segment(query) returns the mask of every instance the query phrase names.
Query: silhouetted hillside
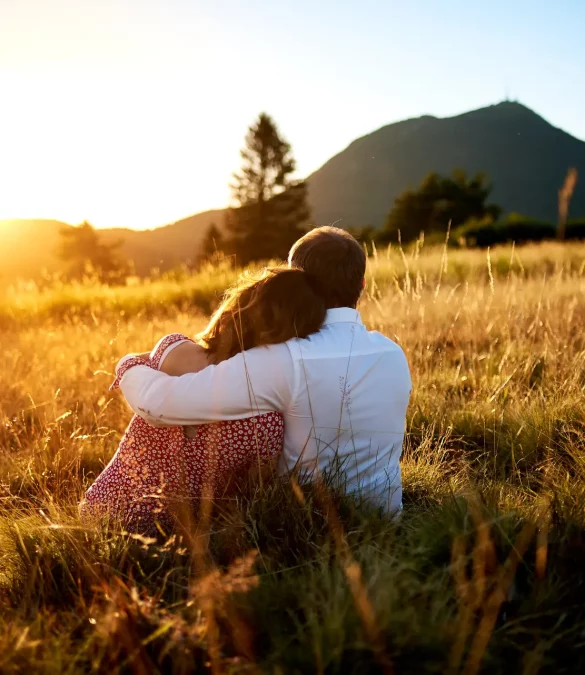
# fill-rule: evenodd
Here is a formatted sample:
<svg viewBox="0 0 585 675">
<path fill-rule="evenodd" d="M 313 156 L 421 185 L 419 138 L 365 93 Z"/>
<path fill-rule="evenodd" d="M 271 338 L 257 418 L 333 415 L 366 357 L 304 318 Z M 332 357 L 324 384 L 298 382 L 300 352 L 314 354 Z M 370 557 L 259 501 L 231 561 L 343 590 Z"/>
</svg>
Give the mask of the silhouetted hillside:
<svg viewBox="0 0 585 675">
<path fill-rule="evenodd" d="M 166 226 L 149 230 L 138 231 L 127 229 L 108 229 L 99 231 L 105 243 L 118 240 L 123 240 L 122 254 L 133 260 L 138 274 L 146 274 L 153 268 L 157 267 L 163 270 L 169 269 L 189 260 L 194 260 L 199 252 L 202 240 L 210 224 L 214 223 L 221 229 L 224 224 L 225 210 L 212 210 L 188 217 Z"/>
<path fill-rule="evenodd" d="M 308 179 L 313 221 L 320 225 L 340 220 L 340 226 L 381 225 L 397 195 L 410 186 L 417 186 L 431 170 L 446 175 L 456 168 L 463 168 L 470 174 L 482 171 L 489 175 L 495 187 L 490 200 L 508 211 L 515 211 L 537 219 L 555 222 L 557 210 L 557 192 L 570 166 L 577 167 L 579 179 L 570 207 L 570 217 L 585 216 L 585 143 L 554 127 L 522 104 L 506 102 L 454 117 L 442 119 L 426 116 L 392 124 L 355 141 L 345 150 L 330 160 Z M 99 230 L 105 244 L 122 238 L 124 255 L 134 261 L 136 271 L 142 275 L 157 267 L 166 270 L 196 257 L 208 227 L 212 222 L 223 230 L 226 211 L 216 210 L 198 214 L 163 227 L 145 231 L 122 229 Z M 56 253 L 59 243 L 59 229 L 68 225 L 52 220 L 21 220 L 17 221 L 0 221 L 0 286 L 17 277 L 28 278 L 37 277 L 43 268 L 53 271 L 60 266 Z"/>
<path fill-rule="evenodd" d="M 554 127 L 528 108 L 518 103 L 506 102 L 450 118 L 440 119 L 428 116 L 392 124 L 355 141 L 345 150 L 330 160 L 309 178 L 309 196 L 315 222 L 320 225 L 341 220 L 340 226 L 381 225 L 395 198 L 407 188 L 417 186 L 428 173 L 450 174 L 454 168 L 463 168 L 470 174 L 481 172 L 488 174 L 495 186 L 490 201 L 500 205 L 507 211 L 514 211 L 543 220 L 555 221 L 557 210 L 557 192 L 570 166 L 577 167 L 580 178 L 571 205 L 571 216 L 585 215 L 585 143 Z"/>
<path fill-rule="evenodd" d="M 123 255 L 133 261 L 138 274 L 144 275 L 154 268 L 166 270 L 196 257 L 207 229 L 213 221 L 222 229 L 224 220 L 224 211 L 215 210 L 202 213 L 186 218 L 164 227 L 141 231 L 114 228 L 99 230 L 99 236 L 106 243 L 120 240 L 124 242 L 121 251 Z M 53 272 L 60 269 L 61 263 L 57 255 L 60 239 L 60 230 L 71 226 L 56 220 L 0 220 L 0 286 L 17 278 L 38 278 L 44 269 Z"/>
</svg>

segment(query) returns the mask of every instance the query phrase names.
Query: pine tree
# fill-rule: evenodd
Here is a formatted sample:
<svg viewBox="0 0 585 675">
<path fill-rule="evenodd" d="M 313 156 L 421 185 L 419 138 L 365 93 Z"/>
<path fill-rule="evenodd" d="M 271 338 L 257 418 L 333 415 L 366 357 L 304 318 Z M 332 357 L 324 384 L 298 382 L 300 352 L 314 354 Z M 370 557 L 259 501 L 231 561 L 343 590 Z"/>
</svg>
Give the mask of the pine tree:
<svg viewBox="0 0 585 675">
<path fill-rule="evenodd" d="M 196 263 L 199 265 L 205 262 L 212 261 L 217 261 L 223 258 L 224 250 L 224 236 L 215 223 L 211 223 L 208 228 L 202 242 L 200 252 L 196 258 Z"/>
<path fill-rule="evenodd" d="M 215 223 L 211 223 L 208 228 L 202 244 L 202 254 L 208 258 L 212 256 L 222 249 L 222 245 L 223 235 L 219 230 Z"/>
<path fill-rule="evenodd" d="M 109 244 L 102 244 L 94 227 L 85 220 L 81 225 L 60 230 L 61 244 L 58 252 L 59 256 L 67 265 L 67 274 L 72 278 L 81 278 L 86 275 L 96 275 L 102 282 L 119 282 L 129 273 L 129 265 L 120 259 L 118 251 L 123 242 L 119 241 Z"/>
<path fill-rule="evenodd" d="M 306 183 L 293 180 L 291 176 L 295 170 L 295 163 L 289 143 L 282 138 L 274 121 L 267 114 L 262 113 L 255 124 L 250 127 L 245 142 L 245 147 L 241 152 L 243 163 L 241 171 L 235 174 L 232 189 L 238 208 L 229 209 L 226 218 L 226 228 L 229 234 L 227 248 L 230 253 L 235 253 L 238 264 L 246 264 L 251 261 L 275 257 L 285 258 L 292 243 L 306 231 L 309 218 Z"/>
</svg>

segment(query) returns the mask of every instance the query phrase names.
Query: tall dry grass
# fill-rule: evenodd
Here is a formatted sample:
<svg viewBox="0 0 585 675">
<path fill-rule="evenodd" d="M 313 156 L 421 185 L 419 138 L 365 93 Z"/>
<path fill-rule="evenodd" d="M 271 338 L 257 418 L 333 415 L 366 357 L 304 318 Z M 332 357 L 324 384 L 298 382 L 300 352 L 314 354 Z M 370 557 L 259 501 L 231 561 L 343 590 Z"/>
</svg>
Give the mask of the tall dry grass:
<svg viewBox="0 0 585 675">
<path fill-rule="evenodd" d="M 200 308 L 210 306 L 234 272 L 228 268 L 116 289 L 87 285 L 14 291 L 3 304 L 0 344 L 0 673 L 161 672 L 381 673 L 584 672 L 585 591 L 581 577 L 585 558 L 584 364 L 585 360 L 585 246 L 552 243 L 515 250 L 509 247 L 488 252 L 431 250 L 376 252 L 370 263 L 367 293 L 361 308 L 365 323 L 399 341 L 408 355 L 414 383 L 404 460 L 405 510 L 401 523 L 392 524 L 363 504 L 322 486 L 304 488 L 288 480 L 244 484 L 234 501 L 215 504 L 206 517 L 197 514 L 189 532 L 162 542 L 133 537 L 105 524 L 89 526 L 78 521 L 76 506 L 85 488 L 113 454 L 130 414 L 121 400 L 107 391 L 116 360 L 124 353 L 149 349 L 162 334 L 177 331 L 196 333 L 204 323 Z"/>
</svg>

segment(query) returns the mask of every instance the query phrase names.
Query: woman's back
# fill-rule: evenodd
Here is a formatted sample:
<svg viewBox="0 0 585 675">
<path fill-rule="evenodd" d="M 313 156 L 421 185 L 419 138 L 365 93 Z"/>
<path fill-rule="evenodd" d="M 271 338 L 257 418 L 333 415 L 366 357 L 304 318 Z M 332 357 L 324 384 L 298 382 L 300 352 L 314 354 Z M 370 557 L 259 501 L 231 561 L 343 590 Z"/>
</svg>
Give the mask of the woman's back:
<svg viewBox="0 0 585 675">
<path fill-rule="evenodd" d="M 226 495 L 233 480 L 279 456 L 283 449 L 284 433 L 284 418 L 276 411 L 239 420 L 186 428 L 178 427 L 155 428 L 136 415 L 128 427 L 114 457 L 87 492 L 82 510 L 93 513 L 106 512 L 122 520 L 128 529 L 155 533 L 157 521 L 166 528 L 172 527 L 173 510 L 186 500 L 192 505 L 198 501 L 208 486 L 216 499 Z M 145 365 L 175 376 L 198 371 L 253 347 L 284 342 L 296 336 L 304 337 L 319 329 L 325 316 L 324 304 L 307 273 L 297 269 L 268 268 L 258 277 L 244 276 L 239 284 L 227 292 L 223 302 L 197 343 L 181 334 L 168 335 L 160 341 L 148 358 L 128 356 L 118 367 L 115 388 L 128 368 Z"/>
</svg>

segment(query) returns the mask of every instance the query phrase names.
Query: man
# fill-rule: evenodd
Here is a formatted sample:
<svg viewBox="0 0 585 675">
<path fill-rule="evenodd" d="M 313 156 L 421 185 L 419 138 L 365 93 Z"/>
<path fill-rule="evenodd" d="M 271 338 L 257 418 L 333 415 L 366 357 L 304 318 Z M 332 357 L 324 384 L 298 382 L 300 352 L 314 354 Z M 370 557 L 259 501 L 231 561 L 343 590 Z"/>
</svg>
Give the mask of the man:
<svg viewBox="0 0 585 675">
<path fill-rule="evenodd" d="M 405 430 L 405 418 L 411 387 L 410 375 L 405 355 L 399 346 L 379 333 L 366 331 L 356 307 L 364 285 L 366 256 L 358 242 L 343 230 L 331 227 L 313 229 L 293 245 L 289 257 L 289 266 L 299 267 L 309 274 L 326 303 L 327 313 L 322 330 L 308 338 L 253 349 L 196 373 L 173 377 L 144 366 L 134 366 L 123 375 L 120 387 L 132 409 L 149 421 L 160 424 L 188 425 L 243 418 L 272 411 L 282 412 L 285 419 L 285 443 L 279 467 L 281 472 L 297 469 L 306 476 L 339 472 L 348 491 L 362 494 L 391 513 L 399 511 L 403 502 L 399 461 Z"/>
</svg>

